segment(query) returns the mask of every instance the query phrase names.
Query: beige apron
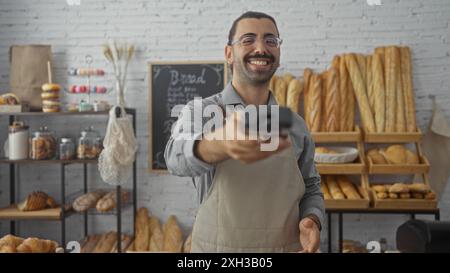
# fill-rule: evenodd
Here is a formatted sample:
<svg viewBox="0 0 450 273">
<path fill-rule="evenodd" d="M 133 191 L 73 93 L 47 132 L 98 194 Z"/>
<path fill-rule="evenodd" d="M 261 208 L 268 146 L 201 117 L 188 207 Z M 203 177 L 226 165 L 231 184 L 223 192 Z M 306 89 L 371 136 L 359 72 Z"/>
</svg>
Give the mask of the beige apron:
<svg viewBox="0 0 450 273">
<path fill-rule="evenodd" d="M 230 159 L 217 165 L 211 189 L 198 211 L 192 233 L 192 243 L 191 252 L 295 252 L 301 249 L 299 238 L 299 203 L 305 191 L 305 186 L 292 146 L 261 161 L 250 164 L 244 164 L 238 161 Z"/>
</svg>

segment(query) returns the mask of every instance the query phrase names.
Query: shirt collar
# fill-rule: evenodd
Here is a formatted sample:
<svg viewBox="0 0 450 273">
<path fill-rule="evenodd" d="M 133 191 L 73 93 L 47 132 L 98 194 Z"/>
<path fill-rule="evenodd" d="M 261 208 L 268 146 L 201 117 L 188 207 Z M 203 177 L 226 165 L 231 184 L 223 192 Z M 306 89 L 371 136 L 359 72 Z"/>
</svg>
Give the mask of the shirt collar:
<svg viewBox="0 0 450 273">
<path fill-rule="evenodd" d="M 242 99 L 230 82 L 226 85 L 226 86 L 222 92 L 222 96 L 223 104 L 226 105 L 235 105 L 240 104 L 244 106 L 246 106 Z M 273 92 L 269 92 L 269 98 L 268 105 L 277 105 L 277 103 L 272 93 Z"/>
</svg>

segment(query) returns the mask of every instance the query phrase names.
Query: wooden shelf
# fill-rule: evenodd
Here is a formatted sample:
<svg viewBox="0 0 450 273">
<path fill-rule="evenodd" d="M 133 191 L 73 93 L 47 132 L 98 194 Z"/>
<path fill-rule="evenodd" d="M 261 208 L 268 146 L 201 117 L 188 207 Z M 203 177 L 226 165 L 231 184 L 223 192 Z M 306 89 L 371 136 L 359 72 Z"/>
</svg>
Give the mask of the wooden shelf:
<svg viewBox="0 0 450 273">
<path fill-rule="evenodd" d="M 328 163 L 330 164 L 320 163 L 316 163 L 316 167 L 318 172 L 322 175 L 331 174 L 360 174 L 365 172 L 365 164 L 361 161 L 361 157 L 359 155 L 357 161 L 358 162 L 352 163 L 336 164 Z"/>
<path fill-rule="evenodd" d="M 415 174 L 428 173 L 430 166 L 428 159 L 424 155 L 419 155 L 420 164 L 374 164 L 369 156 L 367 158 L 368 166 L 368 170 L 369 174 Z"/>
<path fill-rule="evenodd" d="M 61 208 L 54 208 L 35 211 L 29 211 L 25 212 L 18 210 L 17 206 L 14 205 L 9 207 L 0 209 L 0 219 L 6 219 L 29 220 L 62 220 L 62 212 Z"/>
<path fill-rule="evenodd" d="M 366 187 L 365 188 L 366 183 L 362 181 L 367 178 L 363 175 L 361 175 L 361 182 L 359 186 L 355 185 L 363 199 L 354 199 L 356 200 L 348 199 L 339 200 L 331 199 L 325 199 L 324 201 L 326 210 L 327 209 L 358 209 L 369 208 L 370 204 L 370 196 L 368 191 Z"/>
<path fill-rule="evenodd" d="M 374 190 L 370 190 L 374 208 L 383 209 L 392 209 L 396 210 L 400 209 L 423 210 L 433 209 L 437 208 L 437 200 L 415 199 L 411 198 L 407 199 L 379 199 L 373 191 Z"/>
<path fill-rule="evenodd" d="M 31 159 L 15 160 L 11 160 L 4 158 L 0 158 L 0 163 L 15 164 L 25 164 L 29 163 L 36 164 L 79 164 L 83 163 L 90 164 L 97 163 L 99 159 L 83 159 L 63 160 L 56 159 L 48 160 L 35 160 Z"/>
<path fill-rule="evenodd" d="M 418 130 L 415 132 L 407 132 L 377 133 L 371 133 L 363 132 L 363 136 L 364 142 L 369 143 L 407 143 L 420 142 L 422 138 L 422 133 L 420 129 L 416 129 Z"/>
<path fill-rule="evenodd" d="M 0 112 L 0 116 L 67 116 L 88 115 L 109 115 L 109 110 L 107 111 L 95 111 L 73 112 L 58 112 L 50 113 L 37 111 L 35 112 Z M 135 112 L 137 111 L 133 108 L 125 108 L 126 112 L 129 114 L 137 113 Z"/>
<path fill-rule="evenodd" d="M 351 132 L 312 132 L 311 134 L 313 139 L 315 143 L 337 143 L 354 142 L 358 142 L 362 140 L 361 132 L 360 128 L 357 126 L 355 131 Z"/>
</svg>

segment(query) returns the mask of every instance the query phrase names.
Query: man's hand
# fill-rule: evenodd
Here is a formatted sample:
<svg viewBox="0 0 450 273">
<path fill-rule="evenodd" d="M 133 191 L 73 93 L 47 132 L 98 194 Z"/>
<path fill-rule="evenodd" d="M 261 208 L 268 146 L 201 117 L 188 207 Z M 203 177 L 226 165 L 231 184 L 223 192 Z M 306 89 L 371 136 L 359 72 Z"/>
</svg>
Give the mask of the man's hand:
<svg viewBox="0 0 450 273">
<path fill-rule="evenodd" d="M 315 253 L 319 249 L 320 243 L 320 233 L 319 228 L 315 222 L 310 218 L 309 217 L 305 217 L 299 222 L 300 238 L 299 238 L 303 249 L 300 253 Z"/>
<path fill-rule="evenodd" d="M 261 151 L 261 143 L 268 143 L 270 140 L 263 141 L 259 140 L 249 140 L 247 133 L 240 130 L 238 125 L 243 117 L 237 111 L 226 120 L 224 127 L 217 129 L 198 142 L 194 151 L 197 156 L 202 160 L 209 163 L 216 163 L 229 158 L 240 161 L 244 163 L 252 163 L 266 158 L 285 149 L 291 145 L 288 137 L 280 137 L 278 140 L 279 145 L 274 151 Z M 216 140 L 207 140 L 215 138 Z M 217 140 L 219 138 L 224 140 Z"/>
</svg>

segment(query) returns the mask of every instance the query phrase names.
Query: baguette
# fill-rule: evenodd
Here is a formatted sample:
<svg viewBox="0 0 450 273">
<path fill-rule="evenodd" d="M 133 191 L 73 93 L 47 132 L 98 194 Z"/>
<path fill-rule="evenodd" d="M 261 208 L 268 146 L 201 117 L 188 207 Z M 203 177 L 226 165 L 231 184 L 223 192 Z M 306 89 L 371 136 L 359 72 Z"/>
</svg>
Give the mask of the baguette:
<svg viewBox="0 0 450 273">
<path fill-rule="evenodd" d="M 372 59 L 372 90 L 374 98 L 374 116 L 376 128 L 376 132 L 384 132 L 385 128 L 386 115 L 385 92 L 384 75 L 382 63 L 382 59 L 381 55 L 376 53 Z"/>
<path fill-rule="evenodd" d="M 94 250 L 93 249 L 93 253 L 110 253 L 114 245 L 117 241 L 117 233 L 112 231 L 105 234 L 104 234 L 97 244 Z"/>
<path fill-rule="evenodd" d="M 337 178 L 337 182 L 342 191 L 346 197 L 346 199 L 354 200 L 359 199 L 361 199 L 361 197 L 353 183 L 345 176 L 338 176 Z"/>
<path fill-rule="evenodd" d="M 367 76 L 366 71 L 367 73 L 366 62 L 366 57 L 362 54 L 355 54 L 357 63 L 360 71 L 361 73 L 362 79 L 367 91 L 367 84 L 366 86 L 367 80 Z"/>
<path fill-rule="evenodd" d="M 80 196 L 74 200 L 73 204 L 72 205 L 73 209 L 78 212 L 82 212 L 95 207 L 98 201 L 104 194 L 104 193 L 100 191 L 96 191 L 94 192 L 90 192 Z"/>
<path fill-rule="evenodd" d="M 87 241 L 83 246 L 81 250 L 81 253 L 92 253 L 100 239 L 101 239 L 101 235 L 90 235 L 89 237 L 88 235 Z"/>
<path fill-rule="evenodd" d="M 183 243 L 183 235 L 181 230 L 174 215 L 171 215 L 167 221 L 164 227 L 164 251 L 176 253 L 180 253 L 182 251 Z"/>
<path fill-rule="evenodd" d="M 304 108 L 303 106 L 304 112 L 304 119 L 309 130 L 310 128 L 311 130 L 312 126 L 310 123 L 310 114 L 309 95 L 311 78 L 312 74 L 313 74 L 311 69 L 305 67 L 303 75 L 304 83 L 304 93 L 303 91 L 304 96 L 303 100 L 304 104 Z"/>
<path fill-rule="evenodd" d="M 376 55 L 379 55 L 381 57 L 381 61 L 382 67 L 386 67 L 384 66 L 385 52 L 385 47 L 376 47 L 374 51 L 375 56 Z"/>
<path fill-rule="evenodd" d="M 274 95 L 275 93 L 275 84 L 277 80 L 278 77 L 275 75 L 273 75 L 270 81 L 269 85 L 269 89 Z"/>
<path fill-rule="evenodd" d="M 303 91 L 304 86 L 303 81 L 300 81 L 296 79 L 292 79 L 288 87 L 287 96 L 287 105 L 293 112 L 298 113 L 300 112 L 299 105 L 300 107 L 300 96 Z"/>
<path fill-rule="evenodd" d="M 327 179 L 327 185 L 331 194 L 331 197 L 332 195 L 333 199 L 340 200 L 345 199 L 345 195 L 344 194 L 340 188 L 336 180 L 336 177 L 332 176 L 328 176 Z"/>
<path fill-rule="evenodd" d="M 286 86 L 289 86 L 290 82 L 295 78 L 292 74 L 288 73 L 284 74 L 282 78 L 286 84 Z"/>
<path fill-rule="evenodd" d="M 277 80 L 275 84 L 275 97 L 277 102 L 279 106 L 286 106 L 286 100 L 287 86 L 284 80 Z"/>
<path fill-rule="evenodd" d="M 322 84 L 322 98 L 321 100 L 322 104 L 321 108 L 322 112 L 321 117 L 321 122 L 320 131 L 325 132 L 327 131 L 327 119 L 328 121 L 327 114 L 327 96 L 328 92 L 327 85 L 327 72 L 329 71 L 323 71 L 319 76 L 321 80 Z"/>
<path fill-rule="evenodd" d="M 397 113 L 396 120 L 396 132 L 405 132 L 406 130 L 405 104 L 405 97 L 403 93 L 402 75 L 401 66 L 400 49 L 397 47 L 395 47 L 396 55 L 395 53 L 396 60 L 395 58 L 396 75 L 397 73 L 396 80 L 397 78 L 396 87 L 396 100 L 397 108 L 396 115 Z"/>
<path fill-rule="evenodd" d="M 404 99 L 405 104 L 406 126 L 406 132 L 416 132 L 416 126 L 415 107 L 414 94 L 412 84 L 412 74 L 411 53 L 409 47 L 400 47 L 401 65 L 401 69 L 403 89 Z"/>
<path fill-rule="evenodd" d="M 164 247 L 164 234 L 158 219 L 154 219 L 153 216 L 150 220 L 151 225 L 151 234 L 149 248 L 150 252 L 159 252 L 163 251 Z"/>
<path fill-rule="evenodd" d="M 326 125 L 326 132 L 335 132 L 340 131 L 340 110 L 341 108 L 339 92 L 339 77 L 338 70 L 333 67 L 328 70 L 326 77 L 326 82 L 327 90 L 325 102 L 325 113 L 326 119 L 323 120 Z"/>
<path fill-rule="evenodd" d="M 343 131 L 354 131 L 355 107 L 355 100 L 353 87 L 351 82 L 346 64 L 344 60 L 344 56 L 340 59 L 339 76 L 340 94 L 341 102 L 340 100 L 341 105 L 340 130 Z"/>
<path fill-rule="evenodd" d="M 373 56 L 371 55 L 367 55 L 366 58 L 366 85 L 369 102 L 370 108 L 371 106 L 372 113 L 375 113 L 375 98 L 374 91 L 372 83 L 373 83 L 372 64 Z"/>
<path fill-rule="evenodd" d="M 138 251 L 148 251 L 149 249 L 149 223 L 148 212 L 147 208 L 143 207 L 141 207 L 137 212 L 135 222 L 135 250 Z"/>
<path fill-rule="evenodd" d="M 336 68 L 334 69 L 339 70 L 340 66 L 341 57 L 339 55 L 335 55 L 333 58 L 331 68 Z"/>
<path fill-rule="evenodd" d="M 321 190 L 324 196 L 324 199 L 327 200 L 332 199 L 332 198 L 329 191 L 327 184 L 323 181 L 322 180 L 321 186 Z"/>
<path fill-rule="evenodd" d="M 396 132 L 396 113 L 397 109 L 396 94 L 397 82 L 396 61 L 398 52 L 395 47 L 387 47 L 385 50 L 385 85 L 386 111 L 386 115 L 385 132 Z"/>
<path fill-rule="evenodd" d="M 308 111 L 309 115 L 310 132 L 319 132 L 321 128 L 322 116 L 321 118 L 322 112 L 322 81 L 319 75 L 315 74 L 311 76 L 310 83 L 310 88 L 308 97 L 309 101 L 308 103 L 309 107 Z"/>
<path fill-rule="evenodd" d="M 362 77 L 355 58 L 354 54 L 349 54 L 345 56 L 345 60 L 354 89 L 356 98 L 358 102 L 360 112 L 363 123 L 363 125 L 367 132 L 375 132 L 375 125 L 373 117 L 368 100 L 365 86 L 365 82 Z"/>
</svg>

